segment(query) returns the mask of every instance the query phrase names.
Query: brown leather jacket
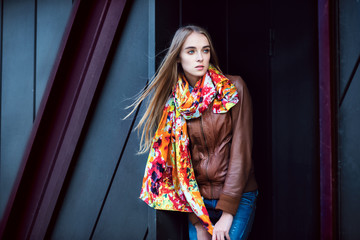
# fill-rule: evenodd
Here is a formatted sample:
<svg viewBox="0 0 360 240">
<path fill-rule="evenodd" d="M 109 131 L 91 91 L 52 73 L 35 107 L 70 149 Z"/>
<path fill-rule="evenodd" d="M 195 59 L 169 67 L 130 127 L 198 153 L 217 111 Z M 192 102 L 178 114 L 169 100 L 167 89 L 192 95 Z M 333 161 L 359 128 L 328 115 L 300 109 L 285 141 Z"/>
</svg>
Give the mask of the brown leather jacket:
<svg viewBox="0 0 360 240">
<path fill-rule="evenodd" d="M 235 215 L 243 192 L 253 191 L 257 189 L 257 183 L 255 179 L 251 155 L 252 149 L 252 110 L 251 99 L 247 88 L 240 76 L 227 76 L 236 87 L 239 94 L 240 101 L 227 113 L 219 114 L 212 113 L 212 105 L 203 113 L 201 117 L 187 121 L 187 126 L 191 144 L 191 153 L 193 166 L 201 194 L 204 198 L 211 199 L 219 199 L 216 208 Z M 195 216 L 190 214 L 190 219 L 193 223 L 197 221 Z"/>
</svg>

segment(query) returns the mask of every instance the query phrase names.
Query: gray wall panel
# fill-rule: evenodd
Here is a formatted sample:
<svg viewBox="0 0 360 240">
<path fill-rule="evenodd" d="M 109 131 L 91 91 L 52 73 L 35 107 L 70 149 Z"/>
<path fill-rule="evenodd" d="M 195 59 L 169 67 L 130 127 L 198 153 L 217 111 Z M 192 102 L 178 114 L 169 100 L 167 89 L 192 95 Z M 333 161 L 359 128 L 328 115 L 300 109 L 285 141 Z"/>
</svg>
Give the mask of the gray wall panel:
<svg viewBox="0 0 360 240">
<path fill-rule="evenodd" d="M 359 67 L 340 109 L 339 114 L 339 160 L 340 182 L 339 187 L 340 231 L 341 240 L 351 240 L 360 239 L 360 231 L 359 227 L 360 217 L 360 207 L 359 203 L 360 195 L 359 189 L 360 187 L 360 149 L 359 147 L 360 131 L 359 125 L 360 121 L 360 94 L 360 67 Z"/>
<path fill-rule="evenodd" d="M 39 104 L 45 88 L 62 36 L 72 5 L 72 0 L 61 1 L 51 0 L 4 0 L 3 5 L 2 43 L 1 88 L 1 145 L 0 168 L 0 217 L 5 206 L 18 170 L 28 137 L 31 130 L 35 112 Z"/>
<path fill-rule="evenodd" d="M 22 156 L 31 128 L 33 120 L 33 95 L 34 73 L 34 50 L 35 6 L 34 1 L 22 1 L 4 0 L 3 5 L 3 27 L 2 32 L 3 36 L 2 51 L 1 100 L 1 135 L 0 190 L 0 215 L 1 217 L 17 173 Z"/>
<path fill-rule="evenodd" d="M 72 8 L 72 0 L 37 0 L 37 15 L 36 48 L 36 86 L 35 109 L 37 111 L 51 71 L 56 57 L 65 28 L 67 22 Z"/>
<path fill-rule="evenodd" d="M 339 2 L 339 16 L 340 18 L 339 25 L 340 43 L 339 41 L 340 61 L 341 66 L 340 71 L 339 92 L 341 96 L 344 92 L 344 89 L 346 85 L 355 66 L 356 62 L 360 55 L 360 16 L 360 1 L 347 1 L 343 0 Z"/>
<path fill-rule="evenodd" d="M 360 182 L 359 178 L 360 172 L 360 139 L 360 130 L 359 126 L 360 118 L 360 94 L 360 66 L 355 64 L 360 58 L 360 1 L 348 1 L 342 0 L 338 3 L 339 8 L 338 13 L 338 35 L 339 57 L 338 62 L 339 66 L 339 81 L 338 83 L 340 100 L 343 96 L 343 100 L 338 110 L 339 131 L 338 140 L 338 170 L 339 176 L 338 180 L 339 226 L 339 239 L 346 240 L 351 240 L 360 239 L 360 231 L 359 227 L 360 217 L 360 210 L 359 203 L 360 195 L 359 191 L 360 187 Z M 344 95 L 344 88 L 347 84 L 349 88 Z M 351 80 L 350 78 L 353 71 L 355 74 Z"/>
<path fill-rule="evenodd" d="M 130 138 L 123 156 L 122 157 L 121 162 L 105 205 L 94 235 L 94 239 L 143 239 L 145 234 L 148 220 L 147 216 L 148 206 L 142 201 L 139 198 L 146 160 L 146 155 L 135 155 L 138 148 L 139 140 L 136 135 L 136 132 L 133 132 Z"/>
<path fill-rule="evenodd" d="M 130 98 L 135 96 L 145 85 L 148 78 L 150 66 L 149 61 L 153 61 L 149 52 L 149 3 L 145 0 L 137 0 L 123 11 L 128 11 L 128 17 L 122 19 L 124 26 L 121 32 L 119 41 L 108 73 L 103 87 L 100 93 L 92 116 L 89 120 L 89 128 L 83 138 L 83 145 L 78 148 L 79 154 L 72 174 L 69 179 L 69 184 L 57 217 L 54 222 L 54 229 L 51 235 L 51 239 L 89 239 L 91 233 L 96 225 L 96 218 L 101 215 L 98 227 L 95 232 L 94 238 L 99 238 L 98 234 L 102 235 L 101 239 L 111 239 L 120 238 L 119 230 L 127 230 L 129 235 L 135 226 L 123 225 L 123 220 L 132 225 L 133 221 L 141 222 L 142 229 L 135 228 L 140 235 L 144 234 L 147 220 L 147 207 L 138 198 L 140 184 L 145 165 L 144 156 L 134 156 L 138 146 L 138 141 L 134 132 L 124 154 L 107 200 L 106 197 L 107 190 L 111 184 L 111 180 L 133 120 L 133 116 L 126 120 L 122 120 L 128 111 L 123 109 L 132 102 Z M 132 209 L 137 218 L 126 219 Z M 101 206 L 106 200 L 103 214 L 101 214 Z M 108 221 L 110 225 L 102 225 Z"/>
</svg>

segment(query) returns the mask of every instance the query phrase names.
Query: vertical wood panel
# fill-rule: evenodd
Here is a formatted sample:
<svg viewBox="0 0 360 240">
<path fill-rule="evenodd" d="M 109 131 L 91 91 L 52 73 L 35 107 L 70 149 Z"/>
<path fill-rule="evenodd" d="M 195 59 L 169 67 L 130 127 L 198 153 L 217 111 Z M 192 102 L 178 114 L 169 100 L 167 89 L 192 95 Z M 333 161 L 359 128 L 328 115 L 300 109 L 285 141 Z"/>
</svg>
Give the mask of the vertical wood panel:
<svg viewBox="0 0 360 240">
<path fill-rule="evenodd" d="M 271 171 L 272 167 L 271 154 L 271 86 L 269 64 L 270 64 L 269 47 L 269 31 L 271 23 L 270 0 L 262 0 L 260 1 L 229 1 L 228 15 L 229 29 L 228 44 L 229 74 L 238 75 L 242 76 L 248 87 L 252 98 L 253 108 L 253 148 L 252 157 L 254 162 L 256 178 L 259 186 L 259 196 L 257 202 L 257 206 L 253 228 L 249 239 L 265 239 L 272 235 L 272 224 L 273 219 L 272 210 L 272 200 L 273 196 Z"/>
<path fill-rule="evenodd" d="M 207 29 L 211 37 L 214 44 L 215 49 L 219 59 L 219 64 L 223 71 L 227 73 L 228 66 L 227 57 L 227 34 L 228 30 L 227 25 L 228 18 L 227 13 L 227 4 L 228 0 L 224 1 L 220 4 L 215 1 L 200 1 L 182 0 L 182 25 L 195 24 Z"/>
<path fill-rule="evenodd" d="M 3 178 L 2 177 L 3 174 L 1 169 L 3 168 L 2 160 L 1 155 L 1 143 L 2 137 L 1 139 L 2 121 L 2 103 L 2 80 L 3 76 L 2 78 L 3 56 L 3 9 L 3 1 L 1 1 L 0 4 L 0 192 L 4 189 L 4 185 L 1 184 Z M 5 205 L 5 197 L 0 197 L 0 219 L 2 218 L 4 205 Z"/>
<path fill-rule="evenodd" d="M 148 1 L 140 0 L 126 6 L 125 12 L 128 17 L 123 16 L 122 20 L 124 24 L 120 30 L 121 38 L 113 50 L 114 56 L 112 60 L 107 63 L 109 68 L 104 74 L 104 84 L 98 96 L 97 102 L 93 107 L 93 114 L 89 120 L 87 132 L 82 137 L 83 144 L 79 146 L 72 174 L 68 176 L 68 188 L 63 194 L 63 199 L 59 206 L 58 215 L 53 221 L 54 229 L 49 235 L 51 239 L 81 239 L 98 238 L 99 233 L 103 239 L 107 236 L 120 236 L 126 233 L 124 239 L 131 239 L 133 234 L 145 235 L 147 220 L 147 206 L 138 199 L 141 176 L 145 167 L 145 156 L 134 156 L 135 152 L 138 147 L 138 140 L 134 139 L 136 132 L 132 133 L 132 137 L 127 147 L 119 168 L 118 173 L 113 183 L 109 196 L 109 202 L 106 201 L 107 191 L 110 186 L 116 165 L 121 155 L 128 134 L 131 129 L 132 117 L 126 120 L 122 120 L 126 113 L 123 108 L 133 101 L 128 99 L 132 97 L 144 87 L 148 77 L 148 63 L 149 59 L 148 46 Z M 128 220 L 127 224 L 118 224 L 126 219 L 130 214 L 134 214 L 135 218 Z M 118 191 L 124 191 L 129 194 L 116 195 Z M 97 229 L 97 220 L 100 216 L 99 225 L 101 230 Z M 102 221 L 110 221 L 109 225 L 104 226 Z M 123 166 L 123 162 L 130 164 L 129 168 Z M 104 203 L 104 213 L 100 212 Z M 134 225 L 132 220 L 136 220 L 138 224 Z M 120 197 L 119 203 L 115 197 Z M 133 227 L 137 227 L 134 234 Z M 135 211 L 130 213 L 131 208 Z"/>
<path fill-rule="evenodd" d="M 337 239 L 335 234 L 336 230 L 335 223 L 335 180 L 335 147 L 335 124 L 336 118 L 335 113 L 336 109 L 335 90 L 334 77 L 330 76 L 336 71 L 332 71 L 333 63 L 333 57 L 331 39 L 331 5 L 329 0 L 318 0 L 318 34 L 319 78 L 319 151 L 320 173 L 320 239 L 325 240 L 330 240 Z"/>
<path fill-rule="evenodd" d="M 72 0 L 37 0 L 36 43 L 36 85 L 35 110 L 37 111 L 53 66 L 65 28 L 67 22 L 72 8 Z"/>
<path fill-rule="evenodd" d="M 319 239 L 319 185 L 318 130 L 318 95 L 318 65 L 317 58 L 318 54 L 317 47 L 317 3 L 311 0 L 303 1 L 292 1 L 278 0 L 273 2 L 273 24 L 275 31 L 275 48 L 274 55 L 271 60 L 272 104 L 272 155 L 273 167 L 272 172 L 274 204 L 273 239 L 288 239 L 291 234 L 291 239 Z"/>
<path fill-rule="evenodd" d="M 3 19 L 2 66 L 1 119 L 1 141 L 0 192 L 0 215 L 1 217 L 15 179 L 21 159 L 31 128 L 33 120 L 33 109 L 34 59 L 34 40 L 35 18 L 35 0 L 3 0 Z"/>
</svg>

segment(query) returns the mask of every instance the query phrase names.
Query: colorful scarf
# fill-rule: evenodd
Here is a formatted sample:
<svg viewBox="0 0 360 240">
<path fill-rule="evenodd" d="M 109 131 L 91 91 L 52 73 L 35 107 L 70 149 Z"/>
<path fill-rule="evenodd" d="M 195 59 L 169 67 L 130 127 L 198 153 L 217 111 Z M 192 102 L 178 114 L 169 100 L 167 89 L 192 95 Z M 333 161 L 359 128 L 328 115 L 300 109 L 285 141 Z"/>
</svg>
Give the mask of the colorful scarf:
<svg viewBox="0 0 360 240">
<path fill-rule="evenodd" d="M 209 69 L 202 79 L 202 81 L 198 81 L 190 94 L 189 84 L 184 77 L 180 76 L 173 92 L 166 104 L 157 130 L 153 139 L 145 171 L 140 198 L 150 206 L 156 209 L 189 212 L 194 212 L 208 232 L 212 235 L 213 228 L 198 187 L 192 165 L 190 153 L 189 138 L 187 131 L 186 120 L 200 117 L 213 101 L 213 113 L 225 113 L 239 101 L 238 94 L 234 85 L 220 72 L 211 65 Z"/>
</svg>

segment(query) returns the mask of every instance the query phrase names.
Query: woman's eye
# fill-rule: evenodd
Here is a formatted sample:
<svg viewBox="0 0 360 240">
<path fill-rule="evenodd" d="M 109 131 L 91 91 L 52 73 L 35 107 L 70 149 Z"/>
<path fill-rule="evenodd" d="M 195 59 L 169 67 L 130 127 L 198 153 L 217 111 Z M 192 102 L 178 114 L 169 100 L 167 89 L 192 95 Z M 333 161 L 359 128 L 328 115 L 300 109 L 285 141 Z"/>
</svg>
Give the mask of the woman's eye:
<svg viewBox="0 0 360 240">
<path fill-rule="evenodd" d="M 210 51 L 210 49 L 204 49 L 204 53 L 209 53 Z"/>
<path fill-rule="evenodd" d="M 187 53 L 192 54 L 194 53 L 194 50 L 191 50 Z"/>
</svg>

